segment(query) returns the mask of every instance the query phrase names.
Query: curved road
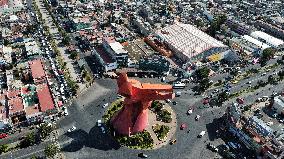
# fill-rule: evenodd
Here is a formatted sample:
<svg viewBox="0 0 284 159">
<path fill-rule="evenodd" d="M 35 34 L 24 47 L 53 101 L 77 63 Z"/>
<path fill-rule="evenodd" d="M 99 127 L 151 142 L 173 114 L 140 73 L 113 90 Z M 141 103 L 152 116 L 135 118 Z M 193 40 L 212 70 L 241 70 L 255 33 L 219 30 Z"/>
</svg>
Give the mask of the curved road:
<svg viewBox="0 0 284 159">
<path fill-rule="evenodd" d="M 110 136 L 106 134 L 102 134 L 99 128 L 95 126 L 97 120 L 102 118 L 104 110 L 101 106 L 105 103 L 110 102 L 116 99 L 116 81 L 109 79 L 103 79 L 99 80 L 81 96 L 68 108 L 69 116 L 58 122 L 59 130 L 59 142 L 67 158 L 84 158 L 109 159 L 114 158 L 118 159 L 137 158 L 137 154 L 144 151 L 139 150 L 134 150 L 119 146 L 119 144 L 112 140 Z M 210 124 L 214 118 L 222 115 L 219 108 L 195 109 L 191 116 L 187 116 L 186 112 L 189 106 L 199 107 L 197 106 L 201 104 L 201 96 L 197 97 L 194 97 L 188 93 L 183 93 L 183 95 L 174 99 L 178 104 L 173 107 L 177 114 L 178 126 L 182 123 L 186 123 L 191 131 L 187 134 L 187 130 L 177 130 L 175 137 L 178 142 L 174 145 L 168 145 L 156 150 L 150 150 L 145 152 L 150 158 L 161 159 L 169 159 L 176 158 L 174 159 L 199 158 L 210 158 L 215 156 L 213 152 L 204 149 L 206 144 L 204 140 L 209 140 L 208 133 L 201 139 L 197 138 L 197 135 L 203 130 L 211 132 L 215 132 L 216 125 Z M 66 131 L 73 125 L 77 126 L 77 130 L 71 133 L 66 133 Z M 159 79 L 141 79 L 139 80 L 146 81 L 159 82 Z M 195 121 L 194 118 L 196 114 L 202 115 L 199 121 Z M 209 133 L 210 140 L 213 140 L 215 134 Z"/>
</svg>

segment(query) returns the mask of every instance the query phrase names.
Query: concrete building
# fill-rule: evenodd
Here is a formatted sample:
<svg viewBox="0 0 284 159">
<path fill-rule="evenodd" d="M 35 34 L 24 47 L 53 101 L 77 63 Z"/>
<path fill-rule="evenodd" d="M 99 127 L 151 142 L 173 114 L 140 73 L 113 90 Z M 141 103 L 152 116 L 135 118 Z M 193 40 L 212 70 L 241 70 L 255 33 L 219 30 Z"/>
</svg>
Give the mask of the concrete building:
<svg viewBox="0 0 284 159">
<path fill-rule="evenodd" d="M 113 37 L 107 37 L 103 38 L 103 46 L 105 50 L 109 53 L 112 58 L 116 60 L 118 65 L 121 66 L 127 66 L 128 58 L 128 53 L 120 43 L 116 41 L 115 40 Z"/>
<path fill-rule="evenodd" d="M 143 21 L 142 18 L 135 16 L 136 17 L 132 19 L 134 20 L 132 21 L 134 25 L 138 28 L 139 31 L 142 35 L 147 36 L 151 33 L 152 29 L 150 23 L 146 22 Z"/>
<path fill-rule="evenodd" d="M 234 19 L 228 19 L 226 22 L 226 26 L 227 24 L 229 28 L 230 27 L 231 30 L 241 35 L 251 34 L 249 33 L 252 31 L 250 27 L 245 24 L 241 23 L 238 22 L 233 20 Z"/>
<path fill-rule="evenodd" d="M 164 28 L 155 32 L 155 36 L 163 43 L 172 51 L 173 51 L 174 55 L 180 59 L 184 62 L 187 62 L 192 61 L 192 62 L 203 59 L 217 52 L 222 52 L 228 49 L 228 47 L 221 42 L 201 31 L 192 25 L 188 24 L 182 24 L 178 23 Z"/>
<path fill-rule="evenodd" d="M 284 28 L 281 28 L 277 27 L 265 22 L 258 20 L 260 21 L 256 21 L 255 26 L 260 27 L 262 30 L 263 28 L 265 32 L 270 34 L 280 39 L 284 40 L 284 30 L 283 30 Z"/>
<path fill-rule="evenodd" d="M 272 108 L 279 114 L 283 114 L 284 116 L 284 98 L 281 96 L 277 96 L 275 97 L 274 98 L 274 102 Z"/>
<path fill-rule="evenodd" d="M 250 36 L 256 39 L 257 39 L 262 42 L 267 44 L 272 47 L 279 50 L 284 50 L 284 41 L 274 37 L 268 34 L 261 31 L 255 31 L 251 33 Z"/>
<path fill-rule="evenodd" d="M 264 122 L 264 121 L 260 119 L 256 116 L 252 116 L 251 118 L 250 116 L 248 123 L 250 124 L 251 128 L 253 128 L 256 133 L 257 131 L 257 133 L 262 135 L 264 137 L 271 136 L 273 133 L 273 129 L 270 127 L 265 123 Z"/>
<path fill-rule="evenodd" d="M 104 52 L 103 48 L 97 48 L 93 50 L 92 54 L 95 55 L 95 56 L 97 60 L 100 64 L 102 68 L 101 68 L 103 72 L 113 71 L 117 68 L 117 64 L 116 60 L 111 57 L 110 55 L 105 52 Z"/>
<path fill-rule="evenodd" d="M 250 56 L 259 56 L 262 52 L 265 49 L 271 47 L 265 43 L 262 42 L 250 36 L 246 35 L 245 35 L 241 37 L 237 37 L 230 39 L 229 43 L 231 44 L 229 45 L 238 50 L 244 51 L 243 52 Z"/>
</svg>

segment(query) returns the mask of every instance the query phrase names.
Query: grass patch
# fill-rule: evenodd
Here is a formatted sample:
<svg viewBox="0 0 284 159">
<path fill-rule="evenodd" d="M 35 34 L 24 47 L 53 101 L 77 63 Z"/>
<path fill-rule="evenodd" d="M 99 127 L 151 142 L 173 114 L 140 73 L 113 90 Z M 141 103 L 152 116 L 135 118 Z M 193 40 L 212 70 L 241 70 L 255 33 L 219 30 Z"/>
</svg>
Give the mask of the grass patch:
<svg viewBox="0 0 284 159">
<path fill-rule="evenodd" d="M 144 131 L 138 133 L 134 135 L 129 136 L 131 137 L 125 136 L 116 136 L 117 141 L 121 144 L 127 147 L 135 149 L 149 149 L 153 148 L 154 141 L 153 140 L 149 132 L 148 132 L 144 130 Z"/>
<path fill-rule="evenodd" d="M 162 141 L 161 140 L 165 139 L 165 138 L 170 130 L 170 127 L 169 126 L 156 124 L 157 125 L 152 126 L 152 128 L 158 139 L 158 140 Z"/>
<path fill-rule="evenodd" d="M 104 123 L 109 127 L 110 126 L 109 123 L 110 125 L 110 120 L 114 115 L 114 114 L 120 110 L 123 106 L 123 101 L 120 99 L 116 101 L 111 104 L 111 105 L 107 110 L 103 116 Z"/>
</svg>

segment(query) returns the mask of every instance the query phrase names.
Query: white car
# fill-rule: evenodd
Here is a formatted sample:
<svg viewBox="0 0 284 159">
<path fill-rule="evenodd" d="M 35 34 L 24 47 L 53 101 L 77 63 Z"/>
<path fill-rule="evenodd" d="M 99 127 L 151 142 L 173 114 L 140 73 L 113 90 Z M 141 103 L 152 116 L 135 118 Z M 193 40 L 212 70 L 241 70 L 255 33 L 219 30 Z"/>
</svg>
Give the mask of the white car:
<svg viewBox="0 0 284 159">
<path fill-rule="evenodd" d="M 109 104 L 110 103 L 105 103 L 103 106 L 103 108 L 106 108 Z"/>
<path fill-rule="evenodd" d="M 105 132 L 105 128 L 103 127 L 101 127 L 101 130 L 103 134 L 107 133 Z"/>
<path fill-rule="evenodd" d="M 170 103 L 172 101 L 169 99 L 164 100 L 167 102 L 165 103 Z"/>
<path fill-rule="evenodd" d="M 71 128 L 66 131 L 69 132 L 73 132 L 73 131 L 77 129 L 75 128 L 77 127 L 73 126 Z"/>
<path fill-rule="evenodd" d="M 193 109 L 191 108 L 189 108 L 189 110 L 187 112 L 188 116 L 189 115 L 193 113 Z"/>
<path fill-rule="evenodd" d="M 198 138 L 200 138 L 205 135 L 206 131 L 201 131 L 199 135 L 198 134 Z"/>
<path fill-rule="evenodd" d="M 101 127 L 102 123 L 102 121 L 100 120 L 97 121 L 97 126 L 100 127 Z"/>
<path fill-rule="evenodd" d="M 198 121 L 200 117 L 200 115 L 196 115 L 195 120 Z"/>
<path fill-rule="evenodd" d="M 64 111 L 64 115 L 67 116 L 70 114 L 68 112 L 66 108 Z"/>
</svg>

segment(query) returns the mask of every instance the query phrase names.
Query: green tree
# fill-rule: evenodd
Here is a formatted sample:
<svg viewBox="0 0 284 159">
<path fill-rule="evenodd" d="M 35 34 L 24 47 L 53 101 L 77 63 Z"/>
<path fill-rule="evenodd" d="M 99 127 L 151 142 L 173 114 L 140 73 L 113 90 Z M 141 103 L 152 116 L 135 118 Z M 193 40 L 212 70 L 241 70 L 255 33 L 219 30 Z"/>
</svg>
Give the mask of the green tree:
<svg viewBox="0 0 284 159">
<path fill-rule="evenodd" d="M 278 74 L 280 80 L 283 80 L 284 78 L 284 71 L 279 71 Z"/>
<path fill-rule="evenodd" d="M 220 30 L 222 24 L 224 24 L 227 19 L 227 16 L 223 14 L 219 15 L 215 17 L 214 18 L 210 25 L 209 30 L 209 34 L 214 37 L 216 33 L 216 32 Z"/>
<path fill-rule="evenodd" d="M 273 84 L 275 82 L 275 78 L 271 75 L 269 75 L 268 78 L 268 83 Z"/>
<path fill-rule="evenodd" d="M 211 84 L 210 85 L 210 80 L 208 78 L 204 78 L 203 80 L 202 78 L 199 84 L 199 89 L 202 93 L 203 92 L 209 88 Z"/>
<path fill-rule="evenodd" d="M 35 144 L 36 141 L 34 132 L 30 132 L 32 133 L 27 134 L 24 139 L 24 140 L 21 141 L 20 146 L 21 147 L 23 148 L 26 147 L 30 146 Z"/>
<path fill-rule="evenodd" d="M 266 86 L 266 84 L 263 80 L 259 80 L 257 83 L 257 86 L 258 84 L 261 88 L 262 87 Z"/>
<path fill-rule="evenodd" d="M 195 71 L 195 75 L 196 79 L 199 79 L 197 80 L 208 78 L 210 71 L 210 69 L 209 68 L 205 66 L 205 67 L 200 68 Z"/>
<path fill-rule="evenodd" d="M 222 103 L 226 101 L 227 99 L 228 101 L 229 95 L 228 97 L 228 93 L 224 92 L 220 92 L 222 93 L 218 94 L 218 99 L 219 103 Z"/>
<path fill-rule="evenodd" d="M 0 144 L 0 154 L 4 153 L 8 151 L 8 147 L 10 147 L 6 144 L 2 144 L 1 146 Z"/>
<path fill-rule="evenodd" d="M 261 61 L 261 65 L 265 65 L 267 62 L 268 61 L 275 55 L 276 50 L 272 48 L 267 48 L 265 49 L 264 49 L 262 53 L 261 59 L 260 63 Z"/>
<path fill-rule="evenodd" d="M 60 150 L 58 146 L 54 144 L 51 144 L 46 147 L 45 148 L 44 152 L 46 157 L 52 158 L 55 157 L 55 156 Z"/>
<path fill-rule="evenodd" d="M 72 51 L 69 57 L 70 59 L 75 60 L 78 56 L 78 52 L 74 51 Z"/>
<path fill-rule="evenodd" d="M 34 155 L 29 159 L 37 159 L 40 158 Z"/>
<path fill-rule="evenodd" d="M 8 46 L 10 43 L 10 41 L 4 38 L 4 43 L 3 41 L 4 46 Z"/>
<path fill-rule="evenodd" d="M 45 139 L 52 131 L 53 129 L 52 125 L 46 124 L 48 123 L 44 123 L 40 125 L 38 129 L 39 134 L 41 138 L 41 139 Z"/>
</svg>

